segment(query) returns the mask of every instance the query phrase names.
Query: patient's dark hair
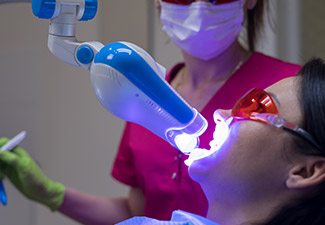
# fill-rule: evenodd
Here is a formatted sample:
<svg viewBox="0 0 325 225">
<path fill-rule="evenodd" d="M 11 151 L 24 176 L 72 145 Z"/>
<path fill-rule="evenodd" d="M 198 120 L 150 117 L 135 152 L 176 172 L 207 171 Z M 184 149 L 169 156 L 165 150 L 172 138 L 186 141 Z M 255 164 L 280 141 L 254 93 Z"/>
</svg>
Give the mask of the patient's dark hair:
<svg viewBox="0 0 325 225">
<path fill-rule="evenodd" d="M 325 65 L 323 60 L 319 59 L 312 59 L 302 68 L 298 75 L 301 79 L 300 96 L 300 104 L 303 114 L 302 128 L 303 128 L 312 135 L 320 147 L 322 149 L 317 149 L 300 138 L 294 138 L 293 143 L 302 154 L 311 155 L 318 155 L 321 157 L 325 157 Z M 324 182 L 314 189 L 313 194 L 298 200 L 289 204 L 283 208 L 269 221 L 262 225 L 325 225 L 325 182 Z"/>
<path fill-rule="evenodd" d="M 248 10 L 247 15 L 247 42 L 250 51 L 254 51 L 255 49 L 257 40 L 262 28 L 264 24 L 264 15 L 266 10 L 267 12 L 268 8 L 268 0 L 258 0 L 254 8 L 250 10 Z"/>
</svg>

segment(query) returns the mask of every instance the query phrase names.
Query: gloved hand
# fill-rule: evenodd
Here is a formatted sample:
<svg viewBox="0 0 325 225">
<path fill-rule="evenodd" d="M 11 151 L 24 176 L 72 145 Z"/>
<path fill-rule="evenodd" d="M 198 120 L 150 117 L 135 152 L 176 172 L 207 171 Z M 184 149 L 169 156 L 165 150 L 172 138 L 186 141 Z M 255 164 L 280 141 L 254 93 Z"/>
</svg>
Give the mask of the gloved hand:
<svg viewBox="0 0 325 225">
<path fill-rule="evenodd" d="M 0 200 L 3 205 L 6 205 L 7 203 L 7 197 L 3 182 L 2 179 L 3 181 L 4 176 L 1 169 L 0 170 Z M 3 138 L 1 139 L 0 137 L 0 145 L 1 147 L 4 143 L 5 145 L 6 140 Z"/>
<path fill-rule="evenodd" d="M 9 178 L 9 179 L 19 191 L 23 193 L 26 197 L 34 201 L 38 202 L 47 206 L 53 211 L 57 210 L 63 201 L 64 197 L 65 188 L 63 184 L 50 180 L 41 170 L 31 157 L 25 150 L 20 147 L 17 147 L 10 151 L 0 151 L 0 179 L 2 174 L 3 175 Z M 0 147 L 6 143 L 9 140 L 5 138 L 0 138 Z"/>
<path fill-rule="evenodd" d="M 9 140 L 5 138 L 0 138 L 0 147 L 1 147 Z M 0 166 L 0 179 L 1 181 L 4 177 L 4 173 L 3 175 L 2 170 Z"/>
</svg>

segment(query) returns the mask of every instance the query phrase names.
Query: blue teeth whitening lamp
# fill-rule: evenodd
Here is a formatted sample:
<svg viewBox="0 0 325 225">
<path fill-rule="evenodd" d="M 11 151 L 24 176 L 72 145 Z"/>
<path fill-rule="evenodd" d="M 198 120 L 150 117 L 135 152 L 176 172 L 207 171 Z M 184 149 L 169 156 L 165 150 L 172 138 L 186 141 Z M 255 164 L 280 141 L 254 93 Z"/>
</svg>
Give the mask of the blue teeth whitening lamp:
<svg viewBox="0 0 325 225">
<path fill-rule="evenodd" d="M 139 124 L 151 131 L 187 155 L 199 145 L 199 136 L 207 129 L 207 121 L 200 113 L 185 102 L 171 87 L 164 79 L 166 70 L 160 65 L 143 49 L 131 43 L 125 42 L 119 42 L 111 43 L 106 46 L 98 42 L 78 42 L 75 36 L 75 30 L 77 22 L 90 20 L 95 17 L 97 10 L 97 0 L 32 0 L 33 13 L 36 17 L 50 20 L 48 40 L 48 47 L 53 54 L 61 60 L 72 65 L 90 71 L 92 84 L 97 97 L 105 109 L 121 119 Z"/>
</svg>

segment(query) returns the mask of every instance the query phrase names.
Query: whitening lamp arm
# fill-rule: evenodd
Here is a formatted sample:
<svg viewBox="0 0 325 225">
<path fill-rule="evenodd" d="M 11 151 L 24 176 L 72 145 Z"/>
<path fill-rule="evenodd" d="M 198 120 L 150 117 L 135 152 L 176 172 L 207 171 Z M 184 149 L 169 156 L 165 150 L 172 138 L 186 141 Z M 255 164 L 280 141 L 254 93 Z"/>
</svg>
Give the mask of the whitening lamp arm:
<svg viewBox="0 0 325 225">
<path fill-rule="evenodd" d="M 56 57 L 65 62 L 77 67 L 82 67 L 87 70 L 90 70 L 91 63 L 95 55 L 104 45 L 98 42 L 79 42 L 76 38 L 76 25 L 78 21 L 85 21 L 93 19 L 97 12 L 97 0 L 32 0 L 32 7 L 34 15 L 39 18 L 50 20 L 48 39 L 48 48 Z"/>
<path fill-rule="evenodd" d="M 136 123 L 148 129 L 177 148 L 184 153 L 188 154 L 199 145 L 199 136 L 207 129 L 207 122 L 203 116 L 185 102 L 171 87 L 165 80 L 166 69 L 160 65 L 145 51 L 136 45 L 125 42 L 119 42 L 111 43 L 105 46 L 98 42 L 78 42 L 75 36 L 75 28 L 78 21 L 89 20 L 95 17 L 97 10 L 97 0 L 32 0 L 33 14 L 40 18 L 51 20 L 49 29 L 48 46 L 51 52 L 61 60 L 70 64 L 90 71 L 92 84 L 97 97 L 105 109 L 124 120 Z"/>
</svg>

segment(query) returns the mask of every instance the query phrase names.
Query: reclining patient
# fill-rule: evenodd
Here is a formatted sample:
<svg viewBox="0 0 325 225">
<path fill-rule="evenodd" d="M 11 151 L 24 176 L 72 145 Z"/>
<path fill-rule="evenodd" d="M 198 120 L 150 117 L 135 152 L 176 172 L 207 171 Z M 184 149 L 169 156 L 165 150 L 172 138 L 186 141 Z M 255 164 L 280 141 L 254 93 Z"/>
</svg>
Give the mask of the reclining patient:
<svg viewBox="0 0 325 225">
<path fill-rule="evenodd" d="M 215 115 L 216 129 L 210 150 L 197 149 L 192 153 L 187 162 L 191 178 L 200 184 L 209 202 L 209 210 L 206 218 L 181 211 L 175 211 L 170 221 L 160 221 L 144 217 L 134 217 L 119 224 L 209 224 L 232 225 L 325 225 L 325 63 L 319 59 L 311 59 L 301 70 L 297 76 L 284 79 L 278 82 L 264 90 L 255 88 L 239 99 L 231 110 L 216 110 Z M 13 183 L 21 191 L 30 199 L 40 202 L 41 195 L 34 191 L 42 189 L 42 180 L 48 178 L 41 172 L 23 148 L 17 147 L 11 152 L 0 152 L 0 162 L 1 170 Z M 6 144 L 6 139 L 1 139 L 0 145 Z M 41 179 L 32 179 L 36 176 L 41 176 Z M 194 201 L 187 204 L 195 204 Z"/>
</svg>

